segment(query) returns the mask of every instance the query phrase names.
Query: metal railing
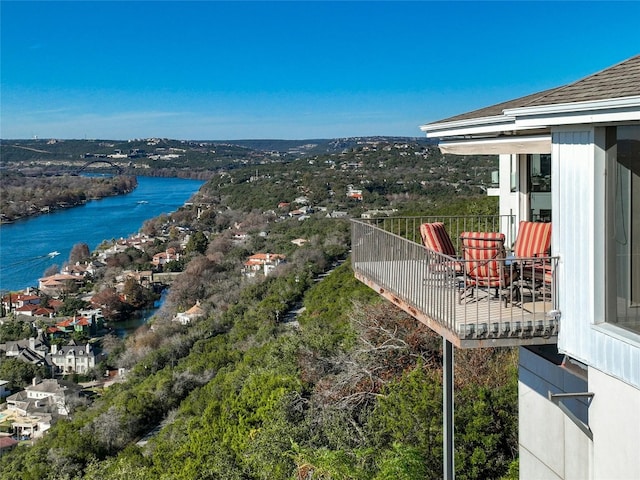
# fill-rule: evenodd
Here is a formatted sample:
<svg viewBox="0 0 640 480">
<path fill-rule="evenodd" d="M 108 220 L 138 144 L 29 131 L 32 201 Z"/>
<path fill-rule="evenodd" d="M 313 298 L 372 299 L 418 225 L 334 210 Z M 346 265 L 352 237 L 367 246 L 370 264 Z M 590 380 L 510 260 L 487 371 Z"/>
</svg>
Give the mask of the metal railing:
<svg viewBox="0 0 640 480">
<path fill-rule="evenodd" d="M 419 228 L 424 223 L 442 222 L 450 236 L 457 251 L 462 251 L 459 239 L 461 233 L 474 231 L 485 232 L 500 232 L 505 234 L 505 247 L 510 248 L 515 241 L 516 229 L 515 215 L 474 215 L 472 216 L 426 216 L 404 217 L 384 217 L 362 220 L 361 221 L 397 235 L 407 239 L 415 243 L 422 244 Z"/>
<path fill-rule="evenodd" d="M 512 217 L 450 217 L 390 218 L 367 220 L 352 220 L 352 266 L 357 277 L 387 298 L 441 334 L 448 336 L 460 347 L 488 346 L 486 340 L 491 339 L 493 345 L 509 345 L 543 343 L 554 343 L 558 328 L 557 297 L 555 274 L 558 257 L 515 258 L 511 257 L 495 259 L 502 280 L 496 285 L 496 279 L 472 276 L 473 268 L 471 261 L 447 256 L 425 248 L 421 243 L 418 226 L 425 221 L 444 221 L 456 247 L 461 231 L 497 231 L 505 225 L 506 244 L 510 246 L 515 235 Z"/>
</svg>

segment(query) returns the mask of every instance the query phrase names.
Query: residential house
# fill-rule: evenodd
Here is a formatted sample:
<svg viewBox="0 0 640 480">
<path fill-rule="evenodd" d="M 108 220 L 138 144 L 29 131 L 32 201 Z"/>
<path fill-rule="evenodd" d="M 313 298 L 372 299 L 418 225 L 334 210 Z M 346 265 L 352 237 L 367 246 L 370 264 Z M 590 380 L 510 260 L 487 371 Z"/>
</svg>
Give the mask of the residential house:
<svg viewBox="0 0 640 480">
<path fill-rule="evenodd" d="M 51 352 L 50 356 L 51 362 L 59 373 L 68 374 L 68 373 L 87 374 L 94 368 L 99 361 L 90 343 L 82 344 L 76 344 L 73 340 L 67 345 L 60 346 L 55 344 L 51 345 Z"/>
<path fill-rule="evenodd" d="M 26 339 L 14 341 L 8 341 L 4 344 L 0 344 L 0 355 L 9 358 L 13 358 L 32 365 L 41 366 L 51 369 L 52 366 L 47 357 L 49 350 L 48 344 L 44 337 L 42 332 L 39 332 L 37 336 Z"/>
<path fill-rule="evenodd" d="M 261 272 L 265 277 L 286 259 L 286 256 L 281 254 L 263 253 L 258 253 L 253 255 L 252 255 L 245 261 L 242 274 L 247 277 L 255 277 L 257 273 Z"/>
<path fill-rule="evenodd" d="M 19 443 L 18 441 L 10 437 L 6 436 L 0 436 L 0 456 L 4 453 L 9 451 L 16 447 Z"/>
<path fill-rule="evenodd" d="M 123 272 L 124 278 L 125 279 L 133 278 L 136 282 L 142 286 L 146 287 L 150 287 L 153 283 L 153 272 L 150 270 L 145 270 L 143 271 L 127 271 Z"/>
<path fill-rule="evenodd" d="M 344 218 L 348 217 L 348 212 L 344 211 L 337 211 L 335 210 L 325 216 L 328 218 Z"/>
<path fill-rule="evenodd" d="M 233 232 L 232 236 L 232 240 L 240 242 L 244 241 L 249 237 L 247 233 L 242 231 L 237 230 Z"/>
<path fill-rule="evenodd" d="M 385 210 L 376 209 L 372 210 L 369 210 L 361 214 L 361 218 L 365 219 L 369 219 L 377 217 L 386 216 L 388 217 L 393 215 L 397 213 L 397 209 L 387 209 Z"/>
<path fill-rule="evenodd" d="M 62 319 L 55 323 L 55 325 L 47 329 L 47 333 L 53 334 L 57 333 L 70 334 L 75 332 L 82 333 L 95 333 L 96 325 L 91 317 L 79 316 L 70 317 Z"/>
<path fill-rule="evenodd" d="M 6 421 L 10 422 L 16 436 L 21 439 L 33 439 L 41 437 L 46 430 L 48 430 L 58 416 L 69 416 L 73 404 L 77 403 L 80 396 L 81 387 L 74 383 L 55 379 L 49 379 L 41 380 L 34 378 L 32 384 L 21 391 L 6 397 L 7 408 L 5 411 Z"/>
<path fill-rule="evenodd" d="M 18 311 L 18 313 L 31 312 L 36 309 L 40 305 L 41 301 L 40 296 L 31 293 L 31 289 L 28 289 L 23 292 L 12 293 L 10 292 L 2 297 L 2 306 L 5 312 L 12 312 Z M 27 315 L 31 315 L 31 313 L 26 313 Z"/>
<path fill-rule="evenodd" d="M 117 241 L 117 244 L 125 248 L 125 249 L 133 247 L 139 250 L 144 251 L 148 243 L 152 243 L 153 239 L 148 236 L 144 234 L 139 234 L 126 238 L 122 238 Z"/>
<path fill-rule="evenodd" d="M 2 298 L 2 307 L 5 313 L 12 312 L 18 315 L 22 315 L 34 317 L 37 316 L 44 316 L 48 317 L 52 316 L 54 312 L 53 309 L 44 307 L 41 304 L 41 300 L 40 296 L 31 293 L 29 287 L 25 292 L 9 293 Z"/>
<path fill-rule="evenodd" d="M 77 316 L 84 317 L 89 320 L 91 328 L 95 330 L 101 329 L 104 325 L 105 320 L 101 308 L 95 308 L 91 309 L 87 308 L 88 309 L 82 309 L 77 311 Z"/>
<path fill-rule="evenodd" d="M 102 250 L 98 253 L 98 257 L 101 263 L 105 261 L 110 257 L 126 251 L 129 247 L 125 239 L 121 239 L 121 241 L 115 242 L 109 247 Z"/>
<path fill-rule="evenodd" d="M 50 308 L 53 309 L 54 313 L 58 311 L 63 305 L 64 303 L 62 300 L 58 299 L 50 299 L 48 303 Z"/>
<path fill-rule="evenodd" d="M 520 221 L 552 220 L 551 255 L 532 262 L 526 258 L 512 260 L 498 256 L 501 271 L 516 275 L 502 277 L 497 298 L 492 295 L 480 296 L 479 280 L 469 288 L 478 295 L 468 301 L 457 289 L 473 280 L 470 260 L 452 258 L 422 246 L 415 231 L 424 219 L 417 219 L 413 229 L 406 220 L 407 238 L 397 238 L 377 221 L 353 221 L 353 265 L 356 277 L 444 337 L 444 478 L 453 479 L 453 368 L 455 364 L 453 348 L 519 346 L 519 457 L 521 479 L 640 479 L 640 357 L 640 115 L 640 55 L 570 84 L 421 126 L 428 138 L 438 139 L 443 154 L 496 154 L 500 160 L 500 215 L 493 224 L 481 227 L 503 233 L 509 247 L 517 237 Z M 523 289 L 525 268 L 515 271 L 513 265 L 530 265 L 529 290 Z M 456 246 L 460 237 L 453 224 L 442 218 Z M 480 230 L 479 224 L 471 219 L 466 228 Z M 456 264 L 462 266 L 462 275 L 455 271 Z M 381 252 L 375 245 L 388 245 Z"/>
<path fill-rule="evenodd" d="M 165 252 L 161 252 L 153 256 L 152 261 L 153 266 L 163 266 L 168 263 L 172 261 L 178 261 L 180 258 L 180 254 L 176 252 L 176 248 L 170 247 Z"/>
<path fill-rule="evenodd" d="M 303 206 L 303 207 L 296 209 L 290 211 L 288 215 L 291 217 L 296 217 L 300 216 L 305 215 L 312 212 L 311 208 L 307 206 Z"/>
<path fill-rule="evenodd" d="M 347 189 L 346 195 L 347 197 L 355 200 L 362 201 L 363 197 L 363 191 L 360 189 L 354 189 L 352 185 L 349 185 Z"/>
<path fill-rule="evenodd" d="M 42 307 L 38 307 L 38 308 L 32 311 L 32 316 L 37 317 L 46 317 L 51 318 L 55 315 L 55 310 L 52 308 Z"/>
<path fill-rule="evenodd" d="M 189 325 L 192 321 L 202 317 L 205 315 L 205 311 L 201 306 L 199 301 L 197 301 L 196 304 L 186 311 L 175 314 L 177 315 L 171 321 L 177 322 L 183 325 Z"/>
<path fill-rule="evenodd" d="M 86 282 L 82 276 L 58 273 L 53 275 L 39 279 L 39 290 L 49 295 L 56 296 L 70 288 L 79 288 Z"/>
<path fill-rule="evenodd" d="M 15 314 L 19 315 L 34 316 L 36 315 L 36 311 L 42 310 L 40 309 L 42 308 L 37 305 L 32 305 L 28 304 L 30 305 L 25 305 L 21 307 L 18 307 L 13 310 Z"/>
<path fill-rule="evenodd" d="M 70 264 L 64 265 L 60 273 L 68 275 L 71 275 L 84 278 L 88 273 L 87 268 L 88 270 L 88 264 L 81 264 L 80 262 L 76 262 L 76 263 L 72 265 Z"/>
</svg>

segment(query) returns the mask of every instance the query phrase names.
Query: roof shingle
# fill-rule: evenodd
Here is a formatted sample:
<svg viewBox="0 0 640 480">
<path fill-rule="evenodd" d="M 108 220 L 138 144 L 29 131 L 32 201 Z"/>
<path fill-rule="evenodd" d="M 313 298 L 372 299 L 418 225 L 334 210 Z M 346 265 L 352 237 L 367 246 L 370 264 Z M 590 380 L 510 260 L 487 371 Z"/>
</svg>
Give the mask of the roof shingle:
<svg viewBox="0 0 640 480">
<path fill-rule="evenodd" d="M 435 124 L 502 115 L 506 109 L 580 102 L 614 99 L 640 95 L 640 54 L 620 63 L 570 84 L 536 93 L 483 108 L 430 123 Z"/>
</svg>

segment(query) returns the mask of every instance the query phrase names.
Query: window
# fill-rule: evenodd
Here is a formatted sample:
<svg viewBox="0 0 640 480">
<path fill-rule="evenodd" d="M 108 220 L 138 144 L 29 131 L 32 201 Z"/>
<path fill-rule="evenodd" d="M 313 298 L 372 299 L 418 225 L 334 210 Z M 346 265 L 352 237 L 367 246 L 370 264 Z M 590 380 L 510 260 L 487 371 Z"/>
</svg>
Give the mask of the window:
<svg viewBox="0 0 640 480">
<path fill-rule="evenodd" d="M 530 187 L 530 192 L 551 192 L 551 154 L 534 154 L 532 155 L 528 155 Z"/>
<path fill-rule="evenodd" d="M 529 218 L 534 221 L 550 222 L 552 220 L 551 209 L 551 154 L 529 154 L 527 157 L 527 186 L 530 198 L 530 213 Z"/>
<path fill-rule="evenodd" d="M 518 155 L 511 155 L 510 162 L 509 161 L 510 169 L 510 192 L 518 192 Z"/>
<path fill-rule="evenodd" d="M 608 210 L 611 217 L 608 222 L 609 233 L 608 297 L 609 301 L 607 321 L 629 330 L 640 333 L 640 126 L 620 126 L 615 129 L 615 148 L 611 149 L 614 154 L 610 164 L 609 201 L 613 203 Z M 613 132 L 609 131 L 610 140 Z"/>
</svg>

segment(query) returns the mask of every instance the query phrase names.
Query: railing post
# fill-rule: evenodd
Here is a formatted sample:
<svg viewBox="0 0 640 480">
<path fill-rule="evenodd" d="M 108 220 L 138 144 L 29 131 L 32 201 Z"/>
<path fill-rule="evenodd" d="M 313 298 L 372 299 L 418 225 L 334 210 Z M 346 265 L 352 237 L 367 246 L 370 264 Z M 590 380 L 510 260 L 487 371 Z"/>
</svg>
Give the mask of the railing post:
<svg viewBox="0 0 640 480">
<path fill-rule="evenodd" d="M 454 367 L 453 358 L 453 344 L 443 336 L 443 480 L 454 480 L 454 400 L 453 396 L 454 390 L 454 378 L 453 371 Z"/>
</svg>

